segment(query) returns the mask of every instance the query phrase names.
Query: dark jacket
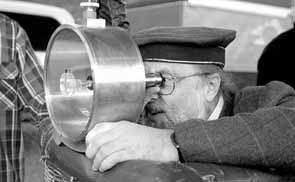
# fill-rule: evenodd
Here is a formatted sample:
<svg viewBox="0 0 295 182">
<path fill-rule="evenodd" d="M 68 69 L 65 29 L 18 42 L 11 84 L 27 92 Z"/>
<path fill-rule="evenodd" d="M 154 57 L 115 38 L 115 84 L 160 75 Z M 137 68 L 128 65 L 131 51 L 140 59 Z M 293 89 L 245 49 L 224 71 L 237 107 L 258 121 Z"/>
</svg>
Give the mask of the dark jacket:
<svg viewBox="0 0 295 182">
<path fill-rule="evenodd" d="M 223 109 L 222 116 L 220 119 L 211 121 L 193 120 L 180 124 L 175 127 L 176 141 L 179 143 L 181 152 L 185 161 L 218 163 L 258 168 L 277 169 L 290 172 L 295 170 L 295 92 L 291 87 L 281 82 L 271 82 L 265 86 L 255 87 L 248 87 L 235 94 L 231 101 L 227 101 Z"/>
</svg>

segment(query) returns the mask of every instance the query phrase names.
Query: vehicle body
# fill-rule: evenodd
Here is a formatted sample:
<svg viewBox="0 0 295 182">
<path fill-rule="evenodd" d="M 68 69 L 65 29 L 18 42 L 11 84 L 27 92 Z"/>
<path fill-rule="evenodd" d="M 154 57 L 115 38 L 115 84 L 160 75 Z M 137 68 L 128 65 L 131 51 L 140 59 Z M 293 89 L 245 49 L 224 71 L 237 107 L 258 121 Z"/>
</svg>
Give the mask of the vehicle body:
<svg viewBox="0 0 295 182">
<path fill-rule="evenodd" d="M 52 34 L 59 25 L 64 24 L 73 24 L 75 21 L 72 15 L 65 9 L 54 6 L 35 3 L 22 1 L 10 0 L 0 0 L 0 12 L 7 15 L 15 20 L 24 28 L 27 33 L 39 59 L 41 64 L 43 65 L 46 50 L 48 42 Z"/>
</svg>

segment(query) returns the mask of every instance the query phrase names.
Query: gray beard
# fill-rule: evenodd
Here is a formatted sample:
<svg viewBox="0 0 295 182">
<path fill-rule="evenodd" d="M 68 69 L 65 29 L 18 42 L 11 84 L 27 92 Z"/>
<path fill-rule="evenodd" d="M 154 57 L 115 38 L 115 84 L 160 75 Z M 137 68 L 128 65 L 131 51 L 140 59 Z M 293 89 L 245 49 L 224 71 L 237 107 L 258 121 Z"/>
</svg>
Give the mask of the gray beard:
<svg viewBox="0 0 295 182">
<path fill-rule="evenodd" d="M 151 102 L 147 104 L 144 109 L 137 121 L 138 124 L 142 124 L 143 125 L 152 127 L 157 128 L 165 129 L 169 128 L 173 128 L 175 124 L 167 115 L 166 112 L 161 109 L 162 108 L 159 103 L 157 103 Z"/>
</svg>

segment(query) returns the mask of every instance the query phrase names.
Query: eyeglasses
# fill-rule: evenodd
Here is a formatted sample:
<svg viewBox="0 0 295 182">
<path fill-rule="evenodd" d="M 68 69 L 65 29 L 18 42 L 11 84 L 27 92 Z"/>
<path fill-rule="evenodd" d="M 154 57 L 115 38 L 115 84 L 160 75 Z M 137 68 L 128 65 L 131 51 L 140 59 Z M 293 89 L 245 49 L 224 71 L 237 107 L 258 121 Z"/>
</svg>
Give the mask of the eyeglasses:
<svg viewBox="0 0 295 182">
<path fill-rule="evenodd" d="M 179 77 L 173 76 L 172 74 L 163 72 L 159 74 L 162 77 L 163 81 L 160 86 L 160 92 L 157 94 L 162 95 L 170 95 L 174 92 L 176 85 L 176 83 L 178 83 L 187 78 L 195 76 L 206 76 L 213 73 L 206 72 L 202 73 L 196 73 L 191 75 Z"/>
</svg>

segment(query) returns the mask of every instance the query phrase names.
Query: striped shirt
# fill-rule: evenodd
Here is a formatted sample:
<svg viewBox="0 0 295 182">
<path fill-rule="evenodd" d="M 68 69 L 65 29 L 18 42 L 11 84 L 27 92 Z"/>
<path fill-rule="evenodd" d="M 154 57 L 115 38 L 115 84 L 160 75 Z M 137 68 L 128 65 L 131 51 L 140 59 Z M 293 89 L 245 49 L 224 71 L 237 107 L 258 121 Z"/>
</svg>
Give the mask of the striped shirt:
<svg viewBox="0 0 295 182">
<path fill-rule="evenodd" d="M 23 154 L 24 150 L 21 126 L 21 121 L 29 121 L 37 126 L 37 127 L 41 125 L 41 120 L 48 116 L 44 98 L 43 77 L 43 71 L 34 53 L 27 35 L 23 29 L 14 21 L 5 16 L 0 14 L 0 182 L 15 182 L 24 181 L 24 158 Z"/>
</svg>

